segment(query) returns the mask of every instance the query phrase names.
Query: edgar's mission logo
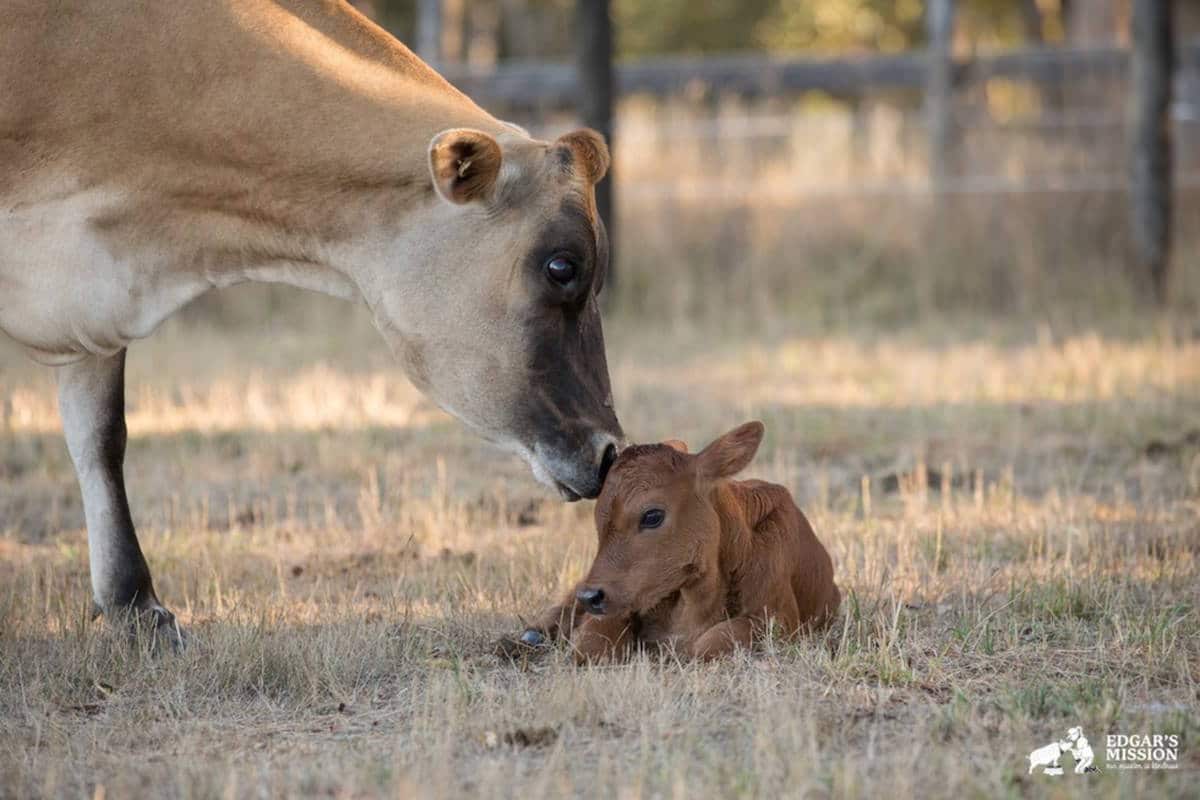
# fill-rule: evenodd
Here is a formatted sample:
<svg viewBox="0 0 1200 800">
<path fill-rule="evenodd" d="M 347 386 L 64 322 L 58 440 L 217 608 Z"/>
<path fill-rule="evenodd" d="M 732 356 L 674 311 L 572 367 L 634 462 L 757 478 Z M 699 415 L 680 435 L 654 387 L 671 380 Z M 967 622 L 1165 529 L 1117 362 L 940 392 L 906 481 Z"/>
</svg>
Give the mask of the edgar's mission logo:
<svg viewBox="0 0 1200 800">
<path fill-rule="evenodd" d="M 1108 769 L 1177 769 L 1179 765 L 1179 751 L 1180 737 L 1175 734 L 1154 734 L 1150 735 L 1138 734 L 1116 734 L 1106 736 L 1105 752 Z"/>
<path fill-rule="evenodd" d="M 1059 761 L 1064 753 L 1070 753 L 1074 761 L 1074 773 L 1079 774 L 1089 771 L 1099 771 L 1092 764 L 1094 757 L 1094 752 L 1081 728 L 1077 726 L 1069 729 L 1064 739 L 1033 750 L 1028 756 L 1029 764 L 1028 774 L 1033 774 L 1037 767 L 1042 767 L 1043 774 L 1058 776 L 1063 774 L 1063 769 Z"/>
</svg>

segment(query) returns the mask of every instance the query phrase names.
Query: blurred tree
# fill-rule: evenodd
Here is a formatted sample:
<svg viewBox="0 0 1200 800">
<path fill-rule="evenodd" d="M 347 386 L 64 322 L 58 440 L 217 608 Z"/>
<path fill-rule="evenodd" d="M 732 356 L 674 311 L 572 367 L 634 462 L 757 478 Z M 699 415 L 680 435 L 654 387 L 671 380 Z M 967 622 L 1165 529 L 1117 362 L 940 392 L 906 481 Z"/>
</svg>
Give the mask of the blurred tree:
<svg viewBox="0 0 1200 800">
<path fill-rule="evenodd" d="M 841 52 L 857 50 L 877 52 L 895 52 L 924 45 L 926 32 L 923 23 L 927 0 L 773 0 L 769 11 L 758 24 L 757 37 L 759 45 L 780 52 L 808 51 Z M 1054 38 L 1054 32 L 1060 29 L 1061 6 L 1059 0 L 956 0 L 956 43 L 969 50 L 982 46 L 1011 46 L 1024 42 L 1038 43 Z"/>
<path fill-rule="evenodd" d="M 1041 44 L 1045 37 L 1043 29 L 1043 16 L 1036 0 L 1020 0 L 1020 6 L 1022 23 L 1026 39 L 1032 44 Z"/>
<path fill-rule="evenodd" d="M 416 11 L 417 15 L 415 37 L 415 50 L 426 61 L 432 64 L 436 64 L 441 61 L 441 40 L 442 18 L 441 0 L 418 0 Z"/>
<path fill-rule="evenodd" d="M 776 52 L 896 51 L 925 45 L 923 18 L 925 0 L 612 0 L 614 22 L 619 34 L 619 57 L 637 57 L 664 54 L 768 50 Z M 570 30 L 575 0 L 437 0 L 441 5 L 444 57 L 449 61 L 469 59 L 488 64 L 493 58 L 567 62 L 575 57 Z M 1062 41 L 1069 20 L 1080 37 L 1085 27 L 1083 7 L 1096 3 L 1113 12 L 1091 27 L 1120 27 L 1126 0 L 956 0 L 956 50 Z M 407 42 L 413 42 L 417 4 L 434 0 L 354 0 L 372 4 L 379 21 Z"/>
<path fill-rule="evenodd" d="M 500 36 L 501 57 L 519 60 L 526 60 L 538 51 L 539 39 L 538 16 L 528 0 L 501 0 Z"/>
<path fill-rule="evenodd" d="M 461 63 L 465 60 L 466 50 L 466 26 L 467 18 L 465 6 L 465 0 L 442 0 L 442 26 L 441 31 L 442 37 L 440 50 L 443 61 L 449 63 Z"/>
<path fill-rule="evenodd" d="M 378 5 L 377 0 L 350 0 L 350 4 L 356 8 L 360 12 L 370 19 L 374 20 L 378 20 Z"/>
<path fill-rule="evenodd" d="M 613 67 L 614 37 L 611 0 L 577 0 L 575 18 L 577 65 L 581 90 L 579 94 L 579 111 L 583 123 L 597 131 L 608 141 L 610 150 L 615 149 L 613 141 L 613 122 L 615 79 Z M 595 188 L 596 210 L 607 228 L 609 248 L 608 299 L 616 296 L 612 288 L 616 282 L 616 221 L 614 215 L 613 169 L 610 165 L 609 174 Z"/>
<path fill-rule="evenodd" d="M 402 41 L 411 45 L 415 45 L 417 0 L 372 0 L 375 13 L 374 19 L 382 26 Z"/>
<path fill-rule="evenodd" d="M 614 0 L 615 21 L 620 32 L 620 53 L 625 56 L 641 56 L 662 53 L 694 53 L 757 49 L 761 47 L 757 32 L 758 25 L 779 5 L 780 0 Z"/>
<path fill-rule="evenodd" d="M 567 60 L 570 56 L 572 47 L 570 28 L 572 16 L 572 4 L 567 0 L 501 0 L 500 38 L 501 58 L 525 61 Z"/>
<path fill-rule="evenodd" d="M 1079 46 L 1109 45 L 1128 41 L 1130 10 L 1129 0 L 1063 0 L 1066 35 L 1071 44 Z"/>
<path fill-rule="evenodd" d="M 472 0 L 467 10 L 466 19 L 467 28 L 466 45 L 466 61 L 474 67 L 492 67 L 498 59 L 499 49 L 500 16 L 501 8 L 497 0 Z"/>
<path fill-rule="evenodd" d="M 923 15 L 925 3 L 919 0 L 775 0 L 770 11 L 759 23 L 756 32 L 758 41 L 769 49 L 777 51 L 814 50 L 827 51 L 866 50 L 891 52 L 907 49 L 922 40 Z"/>
<path fill-rule="evenodd" d="M 1172 148 L 1170 112 L 1175 54 L 1173 23 L 1173 0 L 1136 0 L 1133 10 L 1130 110 L 1130 179 L 1131 221 L 1136 264 L 1140 273 L 1147 278 L 1157 302 L 1164 305 L 1168 299 L 1172 204 Z"/>
<path fill-rule="evenodd" d="M 955 148 L 955 129 L 953 117 L 953 63 L 951 50 L 954 34 L 955 0 L 927 0 L 924 20 L 928 43 L 927 51 L 928 57 L 925 99 L 925 113 L 929 139 L 929 159 L 935 200 L 940 204 L 943 200 L 945 185 L 949 176 Z"/>
</svg>

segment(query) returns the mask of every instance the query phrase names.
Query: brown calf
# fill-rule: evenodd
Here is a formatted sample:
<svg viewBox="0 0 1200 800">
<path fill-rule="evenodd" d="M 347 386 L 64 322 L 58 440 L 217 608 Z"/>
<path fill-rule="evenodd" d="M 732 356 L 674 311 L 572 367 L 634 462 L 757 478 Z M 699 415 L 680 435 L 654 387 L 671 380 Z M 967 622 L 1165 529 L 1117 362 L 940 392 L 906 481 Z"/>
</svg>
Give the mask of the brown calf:
<svg viewBox="0 0 1200 800">
<path fill-rule="evenodd" d="M 740 647 L 749 647 L 772 619 L 777 630 L 788 635 L 828 624 L 841 599 L 834 581 L 831 559 L 785 487 L 760 481 L 729 480 L 751 462 L 765 432 L 762 423 L 751 422 L 734 429 L 693 456 L 680 441 L 626 448 L 610 470 L 594 511 L 600 547 L 589 573 L 564 602 L 545 611 L 521 637 L 528 644 L 539 644 L 546 636 L 570 638 L 580 661 L 624 655 L 637 646 L 673 647 L 677 652 L 708 659 Z"/>
</svg>

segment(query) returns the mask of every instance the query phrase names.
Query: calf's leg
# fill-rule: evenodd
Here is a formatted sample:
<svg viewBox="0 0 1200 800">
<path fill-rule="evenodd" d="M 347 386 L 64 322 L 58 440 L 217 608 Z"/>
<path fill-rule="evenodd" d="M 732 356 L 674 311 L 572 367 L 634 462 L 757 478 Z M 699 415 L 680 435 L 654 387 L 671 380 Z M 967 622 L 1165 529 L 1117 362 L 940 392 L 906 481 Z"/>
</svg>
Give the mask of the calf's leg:
<svg viewBox="0 0 1200 800">
<path fill-rule="evenodd" d="M 93 357 L 58 369 L 58 394 L 64 433 L 82 494 L 88 538 L 90 569 L 93 597 L 98 610 L 109 619 L 135 617 L 148 622 L 172 644 L 179 645 L 183 638 L 172 614 L 160 604 L 155 593 L 148 565 L 140 548 L 130 514 L 123 477 L 126 431 L 124 412 L 124 350 L 109 358 Z"/>
<path fill-rule="evenodd" d="M 692 653 L 694 657 L 707 660 L 718 657 L 737 648 L 752 648 L 755 633 L 759 626 L 750 617 L 736 617 L 714 625 L 702 634 L 692 645 Z"/>
<path fill-rule="evenodd" d="M 575 654 L 576 662 L 580 664 L 627 656 L 636 643 L 636 635 L 633 629 L 634 621 L 627 617 L 585 615 L 584 619 L 575 626 L 571 641 Z"/>
<path fill-rule="evenodd" d="M 557 638 L 569 639 L 584 612 L 576 597 L 577 587 L 571 589 L 563 602 L 550 607 L 537 616 L 521 635 L 520 640 L 526 644 L 535 646 Z"/>
</svg>

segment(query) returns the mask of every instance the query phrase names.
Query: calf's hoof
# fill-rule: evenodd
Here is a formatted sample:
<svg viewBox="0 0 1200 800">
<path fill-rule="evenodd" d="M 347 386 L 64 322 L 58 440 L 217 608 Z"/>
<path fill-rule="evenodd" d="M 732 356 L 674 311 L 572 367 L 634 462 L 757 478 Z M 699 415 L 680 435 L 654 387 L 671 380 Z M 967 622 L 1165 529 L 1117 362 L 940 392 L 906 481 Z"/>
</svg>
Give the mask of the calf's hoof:
<svg viewBox="0 0 1200 800">
<path fill-rule="evenodd" d="M 511 661 L 524 661 L 535 656 L 539 656 L 546 651 L 543 645 L 547 644 L 545 637 L 538 631 L 531 629 L 526 629 L 519 637 L 515 638 L 508 636 L 501 637 L 496 643 L 494 649 L 495 654 Z"/>
<path fill-rule="evenodd" d="M 530 628 L 525 630 L 518 639 L 521 643 L 531 647 L 536 647 L 541 646 L 546 643 L 546 639 L 543 633 L 535 629 Z"/>
</svg>

